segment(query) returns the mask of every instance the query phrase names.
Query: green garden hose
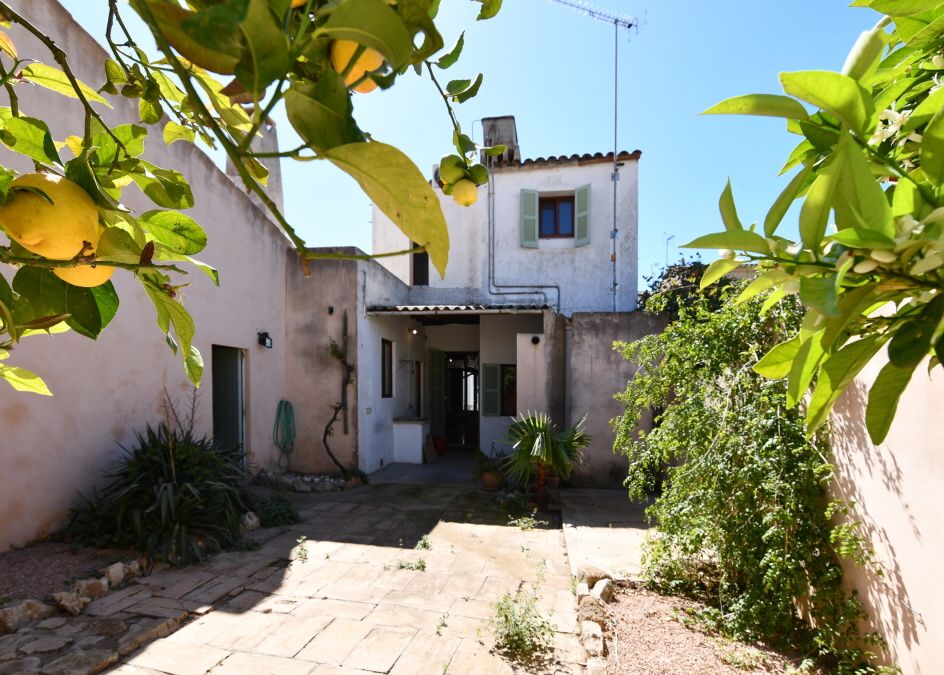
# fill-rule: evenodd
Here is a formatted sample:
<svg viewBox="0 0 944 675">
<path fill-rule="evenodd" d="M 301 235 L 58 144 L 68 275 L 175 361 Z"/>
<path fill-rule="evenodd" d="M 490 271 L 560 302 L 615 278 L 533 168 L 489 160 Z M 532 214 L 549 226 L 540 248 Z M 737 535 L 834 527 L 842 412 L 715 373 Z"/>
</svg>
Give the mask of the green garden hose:
<svg viewBox="0 0 944 675">
<path fill-rule="evenodd" d="M 285 468 L 287 468 L 289 455 L 294 451 L 296 434 L 293 408 L 290 402 L 286 400 L 281 400 L 278 405 L 273 432 L 273 442 L 279 449 L 281 453 L 277 464 L 282 467 L 283 459 L 285 462 Z"/>
</svg>

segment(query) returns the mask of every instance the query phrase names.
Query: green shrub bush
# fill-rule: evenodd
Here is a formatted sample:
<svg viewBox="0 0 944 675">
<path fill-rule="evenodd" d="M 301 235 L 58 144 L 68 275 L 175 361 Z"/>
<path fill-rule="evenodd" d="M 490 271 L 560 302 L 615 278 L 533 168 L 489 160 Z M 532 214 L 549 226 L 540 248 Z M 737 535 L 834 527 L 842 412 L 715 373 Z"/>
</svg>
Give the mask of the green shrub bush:
<svg viewBox="0 0 944 675">
<path fill-rule="evenodd" d="M 299 522 L 299 517 L 292 503 L 282 495 L 278 494 L 274 494 L 259 504 L 256 511 L 262 527 L 275 527 L 291 525 Z"/>
<path fill-rule="evenodd" d="M 98 546 L 132 548 L 144 552 L 150 559 L 182 564 L 201 559 L 207 554 L 232 545 L 240 538 L 240 516 L 249 510 L 250 497 L 246 489 L 248 477 L 244 469 L 244 453 L 241 447 L 224 446 L 209 439 L 196 437 L 191 430 L 173 429 L 163 423 L 155 427 L 149 426 L 137 436 L 136 445 L 122 458 L 103 489 L 93 491 L 90 498 L 80 497 L 81 503 L 74 511 L 66 532 L 76 540 Z"/>
</svg>

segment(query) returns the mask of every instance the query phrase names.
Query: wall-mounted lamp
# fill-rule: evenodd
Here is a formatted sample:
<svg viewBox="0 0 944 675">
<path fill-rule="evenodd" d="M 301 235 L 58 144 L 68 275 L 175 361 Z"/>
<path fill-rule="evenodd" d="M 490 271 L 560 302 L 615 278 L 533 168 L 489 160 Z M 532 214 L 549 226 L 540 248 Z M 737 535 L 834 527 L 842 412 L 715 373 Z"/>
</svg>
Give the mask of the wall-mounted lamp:
<svg viewBox="0 0 944 675">
<path fill-rule="evenodd" d="M 334 311 L 334 307 L 332 306 L 328 306 L 327 311 L 329 315 L 333 315 Z"/>
<path fill-rule="evenodd" d="M 540 337 L 534 335 L 531 339 L 531 343 L 534 345 L 538 345 L 540 342 Z"/>
<path fill-rule="evenodd" d="M 273 346 L 273 341 L 268 332 L 258 332 L 258 344 L 270 350 Z"/>
<path fill-rule="evenodd" d="M 410 331 L 411 334 L 413 335 L 417 335 L 418 333 L 418 329 L 414 328 L 413 327 Z"/>
</svg>

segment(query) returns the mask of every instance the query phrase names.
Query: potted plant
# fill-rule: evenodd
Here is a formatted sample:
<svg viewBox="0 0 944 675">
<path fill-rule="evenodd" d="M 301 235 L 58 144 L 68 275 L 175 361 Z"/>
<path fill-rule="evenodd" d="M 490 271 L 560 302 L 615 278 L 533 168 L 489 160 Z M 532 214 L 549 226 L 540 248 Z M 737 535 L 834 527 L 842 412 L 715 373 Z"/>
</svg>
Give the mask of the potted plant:
<svg viewBox="0 0 944 675">
<path fill-rule="evenodd" d="M 573 427 L 560 432 L 547 413 L 520 413 L 509 428 L 508 437 L 514 451 L 505 461 L 504 470 L 514 482 L 524 486 L 534 486 L 535 497 L 541 502 L 545 497 L 550 478 L 557 485 L 560 480 L 568 478 L 582 457 L 582 450 L 590 445 L 591 438 L 585 431 L 586 415 Z"/>
<path fill-rule="evenodd" d="M 488 456 L 480 452 L 477 463 L 475 473 L 485 491 L 496 491 L 501 488 L 504 483 L 504 476 L 502 471 L 502 467 L 506 459 L 503 454 Z"/>
</svg>

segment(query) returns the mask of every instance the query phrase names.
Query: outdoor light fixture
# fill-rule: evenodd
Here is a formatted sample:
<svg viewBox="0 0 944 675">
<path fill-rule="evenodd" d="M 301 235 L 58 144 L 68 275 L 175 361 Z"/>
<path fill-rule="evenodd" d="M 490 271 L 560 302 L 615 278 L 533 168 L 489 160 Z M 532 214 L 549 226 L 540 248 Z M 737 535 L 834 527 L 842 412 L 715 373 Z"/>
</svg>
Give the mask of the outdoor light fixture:
<svg viewBox="0 0 944 675">
<path fill-rule="evenodd" d="M 418 330 L 415 328 L 414 328 L 410 331 L 412 335 L 416 335 L 418 334 Z"/>
<path fill-rule="evenodd" d="M 540 337 L 536 336 L 533 336 L 531 339 L 532 344 L 534 345 L 538 345 L 540 342 Z"/>
<path fill-rule="evenodd" d="M 258 344 L 270 350 L 273 346 L 273 341 L 268 332 L 258 332 Z"/>
</svg>

